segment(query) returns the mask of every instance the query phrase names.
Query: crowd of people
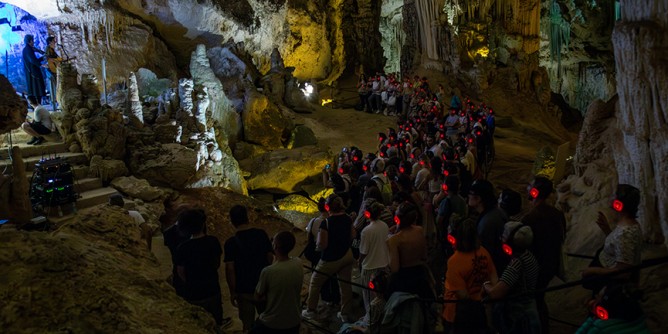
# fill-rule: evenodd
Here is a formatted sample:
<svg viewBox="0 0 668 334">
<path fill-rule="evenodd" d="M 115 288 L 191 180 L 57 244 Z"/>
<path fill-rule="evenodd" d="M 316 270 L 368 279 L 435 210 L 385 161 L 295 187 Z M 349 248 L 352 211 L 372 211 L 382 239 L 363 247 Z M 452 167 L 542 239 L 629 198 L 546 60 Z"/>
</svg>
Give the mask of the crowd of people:
<svg viewBox="0 0 668 334">
<path fill-rule="evenodd" d="M 491 108 L 452 96 L 449 105 L 444 103 L 445 95 L 432 92 L 426 78 L 399 81 L 380 76 L 380 97 L 362 97 L 361 102 L 376 112 L 385 106 L 382 87 L 394 87 L 390 94 L 399 95 L 401 107 L 389 110 L 397 115 L 397 126 L 377 135 L 377 151 L 365 153 L 355 147 L 343 148 L 337 159 L 322 169 L 323 186 L 332 188 L 334 193 L 318 202 L 319 215 L 309 222 L 307 228 L 308 243 L 302 254 L 313 267 L 303 308 L 299 295 L 303 279 L 302 260 L 287 256 L 296 244 L 291 232 L 281 232 L 271 241 L 263 230 L 249 227 L 246 210 L 242 205 L 231 208 L 230 219 L 237 233 L 224 244 L 225 274 L 233 304 L 238 310 L 245 333 L 298 333 L 302 319 L 317 320 L 324 316 L 318 309 L 320 301 L 335 309 L 342 324 L 341 333 L 431 333 L 440 322 L 446 333 L 546 333 L 550 327 L 544 289 L 563 271 L 562 248 L 566 233 L 566 223 L 563 213 L 548 203 L 555 186 L 549 178 L 537 175 L 527 186 L 526 194 L 503 188 L 499 195 L 482 170 L 488 169 L 493 155 L 494 114 Z M 211 312 L 219 326 L 225 327 L 231 320 L 223 317 L 217 270 L 224 250 L 215 238 L 206 235 L 205 216 L 200 210 L 189 210 L 178 217 L 177 224 L 165 231 L 165 243 L 170 247 L 174 261 L 173 281 L 178 294 Z M 609 294 L 628 294 L 627 284 L 637 282 L 637 275 L 607 276 L 639 264 L 642 238 L 639 224 L 635 219 L 640 201 L 640 191 L 629 185 L 619 185 L 611 207 L 618 213 L 614 230 L 601 212 L 597 223 L 608 237 L 592 265 L 583 272 L 596 296 L 592 305 L 595 315 Z M 367 287 L 361 291 L 365 315 L 355 314 L 352 280 Z M 522 211 L 523 196 L 530 205 Z M 359 269 L 359 277 L 353 278 L 353 269 Z"/>
<path fill-rule="evenodd" d="M 553 279 L 563 272 L 562 249 L 566 233 L 566 221 L 562 212 L 548 203 L 554 188 L 552 181 L 544 176 L 535 176 L 524 194 L 510 189 L 502 189 L 498 197 L 495 186 L 486 178 L 494 156 L 494 111 L 483 103 L 476 105 L 467 98 L 463 101 L 452 92 L 448 96 L 439 84 L 437 91 L 431 91 L 427 78 L 400 79 L 379 74 L 369 78 L 361 77 L 357 88 L 361 99 L 357 110 L 398 116 L 397 127 L 378 134 L 378 151 L 366 154 L 356 147 L 343 148 L 336 162 L 323 170 L 323 182 L 335 192 L 328 200 L 330 216 L 323 214 L 320 218 L 320 233 L 310 229 L 312 248 L 326 252 L 333 240 L 346 243 L 344 248 L 337 246 L 337 256 L 314 261 L 315 269 L 310 283 L 308 302 L 301 316 L 308 319 L 318 318 L 315 306 L 325 278 L 337 276 L 342 297 L 339 318 L 346 323 L 341 332 L 392 332 L 399 327 L 414 333 L 429 333 L 440 321 L 446 333 L 545 333 L 549 331 L 549 313 L 545 299 L 545 290 Z M 583 277 L 598 277 L 595 292 L 600 298 L 603 286 L 632 282 L 634 277 L 610 279 L 603 275 L 640 264 L 641 234 L 635 216 L 639 202 L 639 191 L 632 186 L 620 185 L 615 197 L 614 207 L 620 219 L 613 233 L 603 213 L 598 223 L 609 236 L 592 266 L 583 272 Z M 349 311 L 349 284 L 353 265 L 360 268 L 360 282 L 374 288 L 362 292 L 366 315 L 355 322 Z M 442 317 L 437 320 L 429 316 L 442 300 Z M 522 210 L 523 196 L 530 206 Z M 438 257 L 447 258 L 447 264 L 437 262 Z M 377 278 L 385 288 L 377 289 Z M 485 305 L 481 302 L 484 297 L 491 302 Z"/>
</svg>

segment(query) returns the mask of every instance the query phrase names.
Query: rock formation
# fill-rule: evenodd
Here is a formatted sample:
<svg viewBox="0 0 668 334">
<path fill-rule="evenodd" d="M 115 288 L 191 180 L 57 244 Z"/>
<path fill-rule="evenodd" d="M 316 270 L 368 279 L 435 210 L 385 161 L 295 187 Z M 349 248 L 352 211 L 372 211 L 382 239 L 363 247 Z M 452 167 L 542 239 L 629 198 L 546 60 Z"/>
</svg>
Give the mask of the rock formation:
<svg viewBox="0 0 668 334">
<path fill-rule="evenodd" d="M 145 241 L 141 237 L 141 230 L 128 215 L 125 210 L 105 205 L 89 212 L 52 233 L 20 231 L 4 228 L 0 231 L 0 273 L 5 283 L 0 286 L 3 301 L 0 312 L 3 330 L 7 332 L 24 332 L 67 331 L 92 333 L 130 331 L 141 333 L 158 332 L 201 333 L 214 333 L 215 321 L 202 309 L 191 305 L 177 296 L 161 275 L 156 258 L 147 250 Z"/>
<path fill-rule="evenodd" d="M 4 75 L 0 75 L 0 98 L 3 102 L 0 106 L 0 134 L 5 133 L 20 126 L 25 121 L 28 109 L 27 103 L 18 96 L 14 88 Z"/>
<path fill-rule="evenodd" d="M 137 83 L 137 79 L 134 72 L 131 72 L 128 81 L 128 91 L 127 106 L 126 115 L 129 119 L 133 126 L 139 128 L 143 127 L 144 123 L 143 112 L 141 102 L 139 98 L 139 88 Z"/>
<path fill-rule="evenodd" d="M 0 174 L 0 217 L 19 224 L 28 223 L 32 217 L 32 207 L 28 196 L 30 185 L 26 176 L 25 164 L 19 147 L 17 146 L 11 148 L 12 175 L 4 175 Z"/>
<path fill-rule="evenodd" d="M 619 97 L 618 127 L 622 133 L 617 139 L 614 154 L 619 182 L 631 184 L 642 190 L 640 217 L 645 235 L 656 241 L 663 241 L 668 234 L 668 178 L 666 174 L 668 167 L 668 93 L 668 67 L 665 60 L 668 59 L 668 40 L 666 36 L 668 29 L 668 16 L 659 14 L 668 12 L 668 1 L 621 1 L 622 19 L 615 27 L 612 39 L 615 51 L 616 75 Z"/>
<path fill-rule="evenodd" d="M 307 146 L 296 149 L 278 149 L 241 161 L 240 164 L 243 169 L 252 172 L 248 182 L 249 189 L 264 189 L 271 192 L 282 193 L 291 193 L 300 191 L 303 184 L 309 182 L 309 178 L 318 177 L 325 165 L 329 163 L 332 159 L 330 152 L 314 146 Z"/>
<path fill-rule="evenodd" d="M 167 196 L 166 192 L 156 187 L 151 186 L 148 181 L 137 178 L 133 176 L 127 177 L 119 177 L 112 180 L 111 185 L 122 193 L 132 197 L 132 198 L 136 198 L 146 202 L 150 202 L 163 199 Z"/>
</svg>

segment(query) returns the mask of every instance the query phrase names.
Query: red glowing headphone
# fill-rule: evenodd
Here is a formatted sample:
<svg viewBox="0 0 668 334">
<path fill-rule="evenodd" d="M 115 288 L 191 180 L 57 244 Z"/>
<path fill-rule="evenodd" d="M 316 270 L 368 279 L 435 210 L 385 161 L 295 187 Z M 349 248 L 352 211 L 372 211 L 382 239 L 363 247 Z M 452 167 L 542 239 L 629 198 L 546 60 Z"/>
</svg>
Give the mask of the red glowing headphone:
<svg viewBox="0 0 668 334">
<path fill-rule="evenodd" d="M 343 205 L 342 200 L 339 196 L 335 194 L 331 194 L 326 200 L 324 207 L 327 212 L 329 212 L 333 210 L 337 211 L 341 209 Z"/>
<path fill-rule="evenodd" d="M 607 320 L 609 319 L 609 315 L 607 310 L 602 306 L 601 305 L 597 305 L 594 309 L 594 312 L 597 318 L 598 318 L 601 320 Z"/>
<path fill-rule="evenodd" d="M 448 234 L 447 236 L 447 240 L 451 245 L 453 247 L 457 246 L 456 245 L 456 239 L 452 234 Z"/>
<path fill-rule="evenodd" d="M 520 224 L 511 231 L 506 241 L 503 243 L 502 248 L 503 251 L 506 255 L 511 256 L 513 255 L 513 249 L 511 245 L 513 244 L 515 235 L 519 230 L 525 226 L 524 224 Z"/>
<path fill-rule="evenodd" d="M 535 187 L 531 187 L 530 191 L 529 189 L 529 194 L 532 199 L 535 199 L 539 197 L 540 191 Z"/>
<path fill-rule="evenodd" d="M 441 187 L 442 190 L 446 192 L 448 191 L 448 187 L 447 184 L 443 183 Z"/>
<path fill-rule="evenodd" d="M 615 211 L 620 212 L 623 210 L 624 206 L 623 202 L 621 200 L 617 199 L 614 199 L 612 203 L 612 207 Z"/>
</svg>

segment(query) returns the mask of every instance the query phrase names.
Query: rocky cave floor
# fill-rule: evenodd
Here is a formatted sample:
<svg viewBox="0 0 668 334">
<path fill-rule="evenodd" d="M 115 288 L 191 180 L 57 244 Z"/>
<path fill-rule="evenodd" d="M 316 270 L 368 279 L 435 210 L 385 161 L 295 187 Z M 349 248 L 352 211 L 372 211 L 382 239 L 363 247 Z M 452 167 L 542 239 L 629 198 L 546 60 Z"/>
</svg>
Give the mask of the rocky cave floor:
<svg viewBox="0 0 668 334">
<path fill-rule="evenodd" d="M 145 251 L 135 233 L 104 225 L 102 217 L 109 215 L 110 208 L 103 206 L 80 212 L 81 218 L 97 222 L 92 228 L 68 222 L 54 233 L 25 233 L 3 229 L 0 233 L 3 245 L 0 249 L 0 281 L 16 287 L 16 291 L 4 293 L 21 295 L 10 300 L 28 300 L 30 305 L 42 301 L 41 312 L 50 313 L 66 304 L 69 313 L 87 314 L 84 310 L 100 313 L 98 317 L 68 323 L 67 329 L 74 331 L 100 327 L 89 323 L 104 320 L 104 312 L 122 312 L 139 309 L 144 313 L 151 313 L 155 329 L 165 332 L 199 332 L 191 328 L 211 328 L 211 322 L 170 292 L 165 280 L 171 273 L 170 256 L 160 234 L 153 238 L 151 254 Z M 499 188 L 508 187 L 522 192 L 531 177 L 536 152 L 547 145 L 556 151 L 556 147 L 568 141 L 572 149 L 577 139 L 577 132 L 569 131 L 560 125 L 556 115 L 551 115 L 529 97 L 506 90 L 502 87 L 491 86 L 481 98 L 493 107 L 497 114 L 497 131 L 495 136 L 496 156 L 490 179 Z M 376 134 L 396 125 L 396 118 L 325 106 L 319 107 L 311 114 L 295 114 L 295 124 L 303 123 L 312 128 L 320 143 L 329 146 L 334 153 L 346 146 L 358 146 L 365 152 L 374 151 Z M 180 202 L 195 203 L 209 211 L 209 232 L 223 242 L 235 233 L 226 214 L 232 205 L 242 202 L 253 209 L 250 215 L 254 224 L 266 229 L 270 236 L 281 230 L 293 229 L 299 238 L 293 256 L 303 249 L 306 239 L 297 222 L 293 226 L 273 213 L 267 197 L 258 194 L 258 199 L 245 197 L 223 190 L 209 188 L 186 190 L 179 198 Z M 586 318 L 585 303 L 588 291 L 577 287 L 546 295 L 554 318 L 578 325 Z M 23 328 L 23 332 L 30 332 L 44 315 L 35 318 L 35 310 L 17 305 L 12 314 L 3 314 L 0 323 L 11 324 L 11 328 Z M 241 324 L 230 301 L 222 267 L 220 273 L 225 315 L 233 317 L 234 323 L 227 333 L 241 333 Z M 654 282 L 652 289 L 661 289 L 661 277 L 665 277 L 668 270 L 663 266 L 644 271 L 642 282 Z M 119 315 L 115 328 L 120 330 L 145 321 L 131 315 Z M 330 310 L 321 324 L 336 332 L 341 324 L 335 317 L 336 311 Z M 586 261 L 569 261 L 569 280 L 576 280 L 579 269 L 587 265 Z M 551 333 L 571 333 L 576 329 L 571 326 L 553 321 L 550 326 Z M 154 305 L 141 299 L 148 295 L 170 300 L 169 307 Z M 63 297 L 59 291 L 73 293 L 79 296 L 98 293 L 103 290 L 101 299 L 92 302 L 84 297 Z M 31 245 L 34 249 L 26 254 L 21 254 L 11 248 L 19 243 Z M 665 254 L 665 248 L 657 246 L 644 253 L 645 258 Z M 355 91 L 336 95 L 335 99 L 354 101 Z M 50 285 L 53 280 L 69 281 L 61 290 L 54 290 Z M 646 310 L 651 321 L 659 322 L 660 316 L 655 310 Z M 318 333 L 315 329 L 303 325 L 301 333 Z M 305 274 L 303 293 L 306 294 L 310 275 Z M 430 78 L 434 86 L 441 80 L 446 83 L 447 78 Z M 131 286 L 141 285 L 141 289 L 125 289 L 129 279 Z M 53 328 L 52 332 L 61 332 L 66 329 Z"/>
</svg>

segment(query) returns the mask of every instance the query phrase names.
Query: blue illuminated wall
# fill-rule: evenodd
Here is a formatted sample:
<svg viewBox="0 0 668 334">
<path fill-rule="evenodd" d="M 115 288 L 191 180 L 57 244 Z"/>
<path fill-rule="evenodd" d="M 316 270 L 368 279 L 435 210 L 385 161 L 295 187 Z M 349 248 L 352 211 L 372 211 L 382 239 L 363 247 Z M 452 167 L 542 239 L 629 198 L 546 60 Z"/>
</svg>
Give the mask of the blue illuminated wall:
<svg viewBox="0 0 668 334">
<path fill-rule="evenodd" d="M 25 35 L 32 34 L 35 38 L 35 45 L 39 50 L 44 50 L 46 46 L 45 39 L 48 38 L 46 25 L 38 21 L 31 15 L 27 12 L 11 5 L 0 2 L 0 22 L 5 17 L 9 23 L 0 24 L 0 73 L 6 76 L 15 88 L 18 93 L 26 91 L 25 77 L 22 60 L 23 40 Z"/>
</svg>

